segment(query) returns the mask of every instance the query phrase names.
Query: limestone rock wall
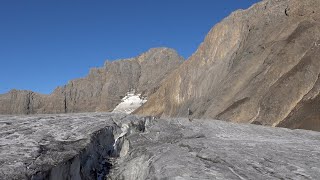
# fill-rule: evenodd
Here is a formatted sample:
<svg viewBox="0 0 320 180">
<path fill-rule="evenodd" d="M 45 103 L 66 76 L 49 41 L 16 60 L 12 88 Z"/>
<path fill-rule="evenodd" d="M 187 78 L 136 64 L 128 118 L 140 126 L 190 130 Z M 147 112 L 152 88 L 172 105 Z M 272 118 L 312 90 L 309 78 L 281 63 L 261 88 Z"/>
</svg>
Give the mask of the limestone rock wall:
<svg viewBox="0 0 320 180">
<path fill-rule="evenodd" d="M 138 93 L 142 94 L 146 96 L 153 92 L 160 86 L 160 82 L 183 62 L 183 58 L 177 54 L 177 52 L 168 48 L 154 48 L 146 52 L 135 58 L 120 60 L 106 63 L 104 67 L 91 69 L 88 76 L 80 79 L 72 80 L 65 86 L 56 88 L 52 94 L 48 95 L 42 95 L 28 91 L 13 90 L 6 94 L 0 95 L 0 114 L 22 114 L 45 113 L 60 113 L 81 112 L 112 111 L 125 95 L 129 91 L 134 89 Z"/>
<path fill-rule="evenodd" d="M 282 126 L 292 128 L 300 128 L 320 130 L 319 92 L 320 56 L 320 0 L 265 0 L 245 10 L 240 10 L 235 12 L 211 29 L 204 41 L 193 55 L 172 74 L 167 79 L 161 86 L 157 92 L 151 96 L 146 104 L 135 113 L 142 114 L 147 114 L 167 116 L 188 116 L 188 107 L 193 114 L 193 118 L 214 118 L 243 123 L 253 123 L 274 126 Z"/>
</svg>

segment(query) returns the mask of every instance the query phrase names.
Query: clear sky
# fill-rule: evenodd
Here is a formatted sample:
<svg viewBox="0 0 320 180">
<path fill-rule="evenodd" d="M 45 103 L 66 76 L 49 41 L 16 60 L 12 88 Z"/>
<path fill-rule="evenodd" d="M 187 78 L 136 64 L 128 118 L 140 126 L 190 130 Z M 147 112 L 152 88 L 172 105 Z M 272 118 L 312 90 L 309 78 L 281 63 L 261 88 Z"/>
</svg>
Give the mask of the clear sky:
<svg viewBox="0 0 320 180">
<path fill-rule="evenodd" d="M 153 47 L 168 47 L 176 49 L 183 57 L 187 58 L 195 51 L 209 30 L 218 22 L 235 10 L 247 8 L 260 0 L 0 0 L 0 60 L 1 64 L 0 77 L 0 93 L 4 93 L 13 88 L 18 89 L 25 89 L 47 94 L 53 91 L 55 87 L 66 84 L 69 80 L 85 76 L 91 67 L 98 67 L 103 65 L 105 60 L 112 60 L 133 57 Z"/>
</svg>

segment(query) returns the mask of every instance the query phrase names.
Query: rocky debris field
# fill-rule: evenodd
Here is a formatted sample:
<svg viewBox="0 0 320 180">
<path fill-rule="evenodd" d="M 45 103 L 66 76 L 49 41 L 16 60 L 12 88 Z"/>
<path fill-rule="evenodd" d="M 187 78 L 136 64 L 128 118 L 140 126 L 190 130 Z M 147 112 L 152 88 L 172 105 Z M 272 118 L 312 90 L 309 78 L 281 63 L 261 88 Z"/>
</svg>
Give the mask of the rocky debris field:
<svg viewBox="0 0 320 180">
<path fill-rule="evenodd" d="M 42 115 L 24 116 L 0 116 L 0 179 L 122 179 L 272 179 L 320 179 L 320 133 L 311 131 L 276 128 L 245 124 L 236 124 L 220 121 L 210 120 L 166 119 L 155 119 L 151 117 L 142 117 L 111 113 L 83 113 L 79 114 Z"/>
</svg>

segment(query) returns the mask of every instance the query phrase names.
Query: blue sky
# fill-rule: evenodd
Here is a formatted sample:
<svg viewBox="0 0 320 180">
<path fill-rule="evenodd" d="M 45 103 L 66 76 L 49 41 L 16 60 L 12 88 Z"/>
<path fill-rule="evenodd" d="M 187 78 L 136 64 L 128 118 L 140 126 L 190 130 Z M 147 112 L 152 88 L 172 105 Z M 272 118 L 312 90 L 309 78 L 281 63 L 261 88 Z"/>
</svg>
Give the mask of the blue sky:
<svg viewBox="0 0 320 180">
<path fill-rule="evenodd" d="M 0 0 L 0 60 L 1 64 L 0 77 L 0 93 L 4 93 L 12 89 L 25 89 L 47 94 L 53 91 L 55 87 L 66 84 L 69 80 L 85 76 L 91 67 L 98 67 L 103 65 L 105 60 L 110 60 L 133 57 L 153 47 L 168 47 L 176 49 L 178 53 L 187 58 L 195 51 L 207 33 L 215 24 L 235 10 L 247 8 L 259 0 Z"/>
</svg>

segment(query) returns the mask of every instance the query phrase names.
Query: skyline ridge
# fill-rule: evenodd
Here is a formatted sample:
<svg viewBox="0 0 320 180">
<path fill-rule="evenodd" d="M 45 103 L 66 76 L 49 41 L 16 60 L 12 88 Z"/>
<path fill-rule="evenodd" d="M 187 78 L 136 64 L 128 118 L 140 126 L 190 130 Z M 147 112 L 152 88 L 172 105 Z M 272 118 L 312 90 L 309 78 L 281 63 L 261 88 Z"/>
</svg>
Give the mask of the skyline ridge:
<svg viewBox="0 0 320 180">
<path fill-rule="evenodd" d="M 212 27 L 236 9 L 246 9 L 257 1 L 249 1 L 235 3 L 230 0 L 222 2 L 202 1 L 202 3 L 178 1 L 173 2 L 169 1 L 154 2 L 142 1 L 138 3 L 107 1 L 109 2 L 98 1 L 89 4 L 84 1 L 69 1 L 43 2 L 36 0 L 18 3 L 12 2 L 4 2 L 0 8 L 1 21 L 4 28 L 0 29 L 0 37 L 3 42 L 0 46 L 0 58 L 4 64 L 0 75 L 0 94 L 7 93 L 10 89 L 29 90 L 45 94 L 51 93 L 56 86 L 62 86 L 72 79 L 86 76 L 90 68 L 103 66 L 105 60 L 112 60 L 135 57 L 151 48 L 158 47 L 167 47 L 175 49 L 178 53 L 186 59 L 194 53 Z"/>
</svg>

